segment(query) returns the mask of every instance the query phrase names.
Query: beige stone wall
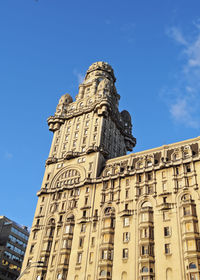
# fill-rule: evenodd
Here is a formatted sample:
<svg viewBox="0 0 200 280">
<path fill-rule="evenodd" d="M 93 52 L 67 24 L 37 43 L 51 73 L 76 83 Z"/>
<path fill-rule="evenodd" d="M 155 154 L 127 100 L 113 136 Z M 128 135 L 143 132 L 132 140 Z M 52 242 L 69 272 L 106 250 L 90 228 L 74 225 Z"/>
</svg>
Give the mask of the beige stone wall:
<svg viewBox="0 0 200 280">
<path fill-rule="evenodd" d="M 130 132 L 132 127 L 128 112 L 119 113 L 117 108 L 119 96 L 114 86 L 115 77 L 110 66 L 96 63 L 89 68 L 84 83 L 80 86 L 76 101 L 72 102 L 68 94 L 61 97 L 55 115 L 48 119 L 48 124 L 54 135 L 41 189 L 38 193 L 38 202 L 23 267 L 24 270 L 29 262 L 44 261 L 44 267 L 31 267 L 21 279 L 52 280 L 56 279 L 79 280 L 126 280 L 193 280 L 199 279 L 200 247 L 199 221 L 200 217 L 199 189 L 200 175 L 200 159 L 199 152 L 200 138 L 192 139 L 133 154 L 125 155 L 125 150 L 130 150 L 135 145 L 135 141 Z M 83 145 L 84 129 L 88 129 L 86 141 Z M 86 102 L 90 97 L 97 101 Z M 94 143 L 94 131 L 97 136 Z"/>
</svg>

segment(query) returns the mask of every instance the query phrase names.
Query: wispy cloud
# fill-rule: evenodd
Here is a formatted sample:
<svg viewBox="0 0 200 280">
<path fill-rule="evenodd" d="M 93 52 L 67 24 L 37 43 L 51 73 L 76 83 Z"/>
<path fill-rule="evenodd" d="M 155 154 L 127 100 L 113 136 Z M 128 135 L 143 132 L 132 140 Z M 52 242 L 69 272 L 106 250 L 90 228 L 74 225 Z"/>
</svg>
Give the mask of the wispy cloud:
<svg viewBox="0 0 200 280">
<path fill-rule="evenodd" d="M 13 154 L 10 152 L 6 151 L 4 154 L 4 159 L 9 160 L 13 158 Z"/>
<path fill-rule="evenodd" d="M 166 88 L 162 90 L 162 96 L 168 105 L 170 114 L 175 122 L 182 123 L 189 127 L 196 128 L 194 129 L 200 128 L 200 115 L 199 111 L 200 103 L 200 43 L 200 29 L 196 23 L 195 26 L 195 35 L 191 36 L 191 34 L 188 36 L 184 35 L 180 29 L 176 27 L 172 27 L 167 30 L 167 35 L 173 39 L 180 47 L 180 61 L 181 65 L 177 73 L 175 73 L 174 88 Z"/>
<path fill-rule="evenodd" d="M 75 69 L 74 69 L 73 73 L 76 77 L 78 81 L 79 84 L 83 83 L 84 79 L 84 74 L 83 74 Z"/>
</svg>

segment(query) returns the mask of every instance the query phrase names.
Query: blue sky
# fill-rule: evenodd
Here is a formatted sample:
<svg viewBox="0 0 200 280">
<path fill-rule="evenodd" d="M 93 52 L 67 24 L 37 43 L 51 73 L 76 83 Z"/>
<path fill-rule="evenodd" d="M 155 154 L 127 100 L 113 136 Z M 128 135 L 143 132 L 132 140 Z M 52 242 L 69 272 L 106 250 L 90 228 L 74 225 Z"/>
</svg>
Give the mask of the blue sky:
<svg viewBox="0 0 200 280">
<path fill-rule="evenodd" d="M 133 124 L 133 134 L 137 139 L 137 145 L 134 151 L 139 151 L 198 136 L 200 127 L 200 90 L 200 0 L 152 0 L 96 1 L 87 0 L 83 1 L 51 0 L 7 0 L 0 2 L 0 84 L 1 108 L 0 112 L 1 122 L 0 153 L 1 186 L 0 205 L 0 214 L 5 215 L 21 224 L 31 226 L 37 200 L 36 193 L 40 188 L 44 171 L 45 161 L 48 156 L 52 135 L 48 130 L 46 119 L 55 112 L 56 106 L 60 96 L 67 92 L 76 97 L 79 82 L 87 69 L 93 62 L 101 60 L 108 62 L 114 69 L 117 80 L 116 85 L 118 92 L 121 96 L 120 109 L 126 109 L 131 113 Z"/>
</svg>

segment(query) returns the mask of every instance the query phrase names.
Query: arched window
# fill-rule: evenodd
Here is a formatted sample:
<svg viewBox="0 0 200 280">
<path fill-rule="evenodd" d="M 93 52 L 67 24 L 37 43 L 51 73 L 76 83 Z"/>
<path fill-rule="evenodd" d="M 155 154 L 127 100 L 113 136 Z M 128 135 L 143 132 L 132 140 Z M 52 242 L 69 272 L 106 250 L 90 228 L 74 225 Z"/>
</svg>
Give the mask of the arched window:
<svg viewBox="0 0 200 280">
<path fill-rule="evenodd" d="M 195 263 L 190 263 L 189 265 L 189 269 L 196 269 L 197 268 Z"/>
<path fill-rule="evenodd" d="M 144 266 L 142 269 L 143 274 L 144 273 L 148 272 L 148 267 Z"/>
<path fill-rule="evenodd" d="M 55 225 L 55 219 L 51 218 L 49 221 L 49 225 Z"/>
<path fill-rule="evenodd" d="M 60 272 L 57 276 L 57 279 L 62 279 L 62 274 Z"/>
<path fill-rule="evenodd" d="M 151 203 L 149 201 L 145 201 L 141 206 L 141 208 L 150 207 L 152 207 Z"/>
<path fill-rule="evenodd" d="M 101 276 L 106 276 L 106 271 L 105 270 L 101 270 L 100 275 Z"/>
<path fill-rule="evenodd" d="M 191 195 L 189 194 L 184 194 L 181 198 L 182 201 L 186 201 L 191 199 Z"/>
<path fill-rule="evenodd" d="M 127 273 L 126 272 L 122 272 L 121 279 L 122 280 L 127 280 Z"/>
<path fill-rule="evenodd" d="M 172 269 L 171 268 L 167 268 L 166 271 L 166 280 L 171 280 L 172 278 Z"/>
</svg>

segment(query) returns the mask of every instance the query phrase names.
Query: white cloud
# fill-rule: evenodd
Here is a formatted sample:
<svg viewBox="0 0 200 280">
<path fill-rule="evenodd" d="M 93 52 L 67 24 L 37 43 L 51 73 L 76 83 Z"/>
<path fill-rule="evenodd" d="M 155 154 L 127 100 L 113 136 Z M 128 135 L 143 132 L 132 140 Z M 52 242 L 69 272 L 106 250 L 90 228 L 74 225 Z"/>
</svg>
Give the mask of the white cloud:
<svg viewBox="0 0 200 280">
<path fill-rule="evenodd" d="M 167 32 L 168 36 L 172 37 L 176 42 L 181 44 L 183 45 L 187 45 L 187 41 L 186 40 L 183 36 L 180 30 L 176 27 L 171 27 L 173 28 L 167 29 Z"/>
<path fill-rule="evenodd" d="M 77 79 L 79 84 L 83 83 L 84 79 L 84 74 L 83 74 L 79 72 L 75 69 L 74 69 L 73 73 L 76 77 Z"/>
<path fill-rule="evenodd" d="M 199 112 L 200 102 L 200 61 L 200 27 L 199 29 L 195 23 L 195 28 L 196 34 L 192 36 L 185 36 L 178 27 L 173 27 L 167 30 L 167 35 L 180 45 L 181 49 L 181 66 L 179 70 L 176 74 L 176 77 L 174 81 L 174 88 L 165 88 L 162 92 L 162 96 L 167 104 L 169 109 L 170 114 L 174 121 L 196 129 L 200 127 L 200 116 Z"/>
</svg>

